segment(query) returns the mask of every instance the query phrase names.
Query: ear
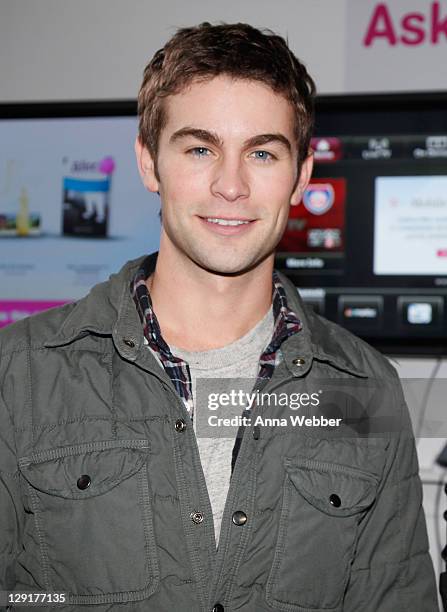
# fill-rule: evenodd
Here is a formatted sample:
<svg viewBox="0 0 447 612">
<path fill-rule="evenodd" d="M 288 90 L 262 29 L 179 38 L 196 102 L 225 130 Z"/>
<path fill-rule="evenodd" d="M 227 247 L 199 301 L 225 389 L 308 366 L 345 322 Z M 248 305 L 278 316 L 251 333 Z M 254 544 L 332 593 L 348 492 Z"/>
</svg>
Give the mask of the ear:
<svg viewBox="0 0 447 612">
<path fill-rule="evenodd" d="M 143 183 L 147 190 L 154 192 L 159 192 L 159 182 L 157 179 L 155 172 L 154 160 L 146 147 L 141 142 L 137 135 L 135 142 L 135 150 L 138 169 Z"/>
<path fill-rule="evenodd" d="M 313 151 L 310 149 L 308 155 L 305 159 L 302 164 L 299 178 L 290 199 L 290 203 L 293 207 L 300 203 L 305 190 L 310 180 L 312 174 L 314 157 L 313 155 Z"/>
</svg>

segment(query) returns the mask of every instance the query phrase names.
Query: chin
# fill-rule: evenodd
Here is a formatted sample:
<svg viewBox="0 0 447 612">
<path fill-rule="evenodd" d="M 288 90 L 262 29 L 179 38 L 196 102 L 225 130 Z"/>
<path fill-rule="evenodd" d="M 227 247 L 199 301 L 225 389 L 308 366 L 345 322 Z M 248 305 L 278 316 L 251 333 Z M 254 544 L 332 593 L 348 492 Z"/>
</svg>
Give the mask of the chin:
<svg viewBox="0 0 447 612">
<path fill-rule="evenodd" d="M 241 275 L 249 271 L 259 265 L 264 258 L 239 258 L 230 259 L 228 258 L 224 259 L 209 257 L 196 258 L 194 262 L 205 270 L 216 275 L 221 275 L 236 276 Z"/>
</svg>

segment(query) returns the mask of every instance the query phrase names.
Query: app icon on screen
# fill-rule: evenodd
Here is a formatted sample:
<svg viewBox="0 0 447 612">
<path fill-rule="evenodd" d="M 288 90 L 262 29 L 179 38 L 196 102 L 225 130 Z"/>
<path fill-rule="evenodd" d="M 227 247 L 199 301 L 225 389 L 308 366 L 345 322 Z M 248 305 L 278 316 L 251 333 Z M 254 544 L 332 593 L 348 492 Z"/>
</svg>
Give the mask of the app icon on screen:
<svg viewBox="0 0 447 612">
<path fill-rule="evenodd" d="M 346 178 L 326 178 L 312 179 L 304 193 L 301 203 L 290 208 L 288 222 L 283 236 L 278 246 L 278 252 L 296 253 L 305 254 L 317 252 L 321 253 L 336 252 L 340 253 L 344 252 L 345 229 Z"/>
<path fill-rule="evenodd" d="M 432 305 L 429 303 L 408 303 L 407 316 L 408 322 L 412 324 L 430 324 L 433 318 L 432 309 Z"/>
</svg>

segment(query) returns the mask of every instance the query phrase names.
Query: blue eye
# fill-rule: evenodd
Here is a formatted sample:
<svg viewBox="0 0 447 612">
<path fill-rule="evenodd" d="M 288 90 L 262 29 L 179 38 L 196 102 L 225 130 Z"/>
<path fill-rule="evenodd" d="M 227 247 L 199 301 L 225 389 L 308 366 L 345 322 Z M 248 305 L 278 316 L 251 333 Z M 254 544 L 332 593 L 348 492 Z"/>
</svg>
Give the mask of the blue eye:
<svg viewBox="0 0 447 612">
<path fill-rule="evenodd" d="M 195 157 L 201 158 L 206 157 L 209 155 L 210 151 L 205 147 L 193 147 L 195 148 L 189 150 L 188 153 L 189 153 Z"/>
<path fill-rule="evenodd" d="M 254 157 L 256 160 L 265 161 L 270 161 L 273 159 L 273 155 L 270 153 L 266 151 L 260 150 L 253 152 Z"/>
</svg>

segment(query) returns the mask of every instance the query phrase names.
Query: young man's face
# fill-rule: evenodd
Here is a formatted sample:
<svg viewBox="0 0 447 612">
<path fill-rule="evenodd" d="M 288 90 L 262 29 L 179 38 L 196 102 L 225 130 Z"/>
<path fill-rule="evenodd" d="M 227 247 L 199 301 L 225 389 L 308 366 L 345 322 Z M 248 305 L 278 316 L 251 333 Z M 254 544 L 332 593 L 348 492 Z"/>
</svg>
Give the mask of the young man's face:
<svg viewBox="0 0 447 612">
<path fill-rule="evenodd" d="M 163 237 L 178 256 L 187 258 L 202 268 L 217 273 L 241 273 L 255 266 L 269 256 L 273 258 L 273 251 L 284 231 L 290 205 L 298 204 L 310 176 L 313 160 L 309 157 L 303 165 L 300 178 L 297 174 L 297 148 L 294 136 L 294 113 L 289 101 L 258 81 L 234 80 L 226 76 L 220 76 L 206 82 L 196 82 L 182 92 L 166 99 L 167 122 L 161 133 L 157 158 L 158 179 L 155 174 L 149 153 L 136 144 L 144 184 L 150 191 L 159 191 L 162 201 Z"/>
</svg>

